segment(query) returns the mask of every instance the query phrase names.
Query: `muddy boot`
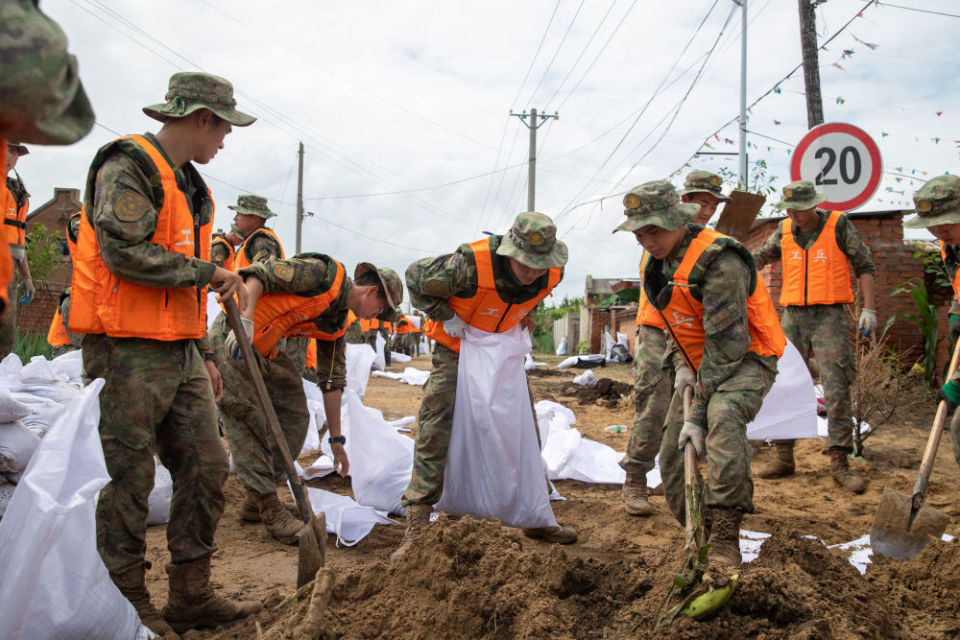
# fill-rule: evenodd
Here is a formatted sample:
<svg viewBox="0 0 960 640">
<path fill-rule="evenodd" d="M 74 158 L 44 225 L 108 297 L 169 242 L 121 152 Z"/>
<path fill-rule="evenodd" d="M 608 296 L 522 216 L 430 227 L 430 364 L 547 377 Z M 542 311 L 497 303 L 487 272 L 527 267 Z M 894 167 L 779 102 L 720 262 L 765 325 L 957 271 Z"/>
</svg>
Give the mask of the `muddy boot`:
<svg viewBox="0 0 960 640">
<path fill-rule="evenodd" d="M 134 607 L 143 625 L 159 636 L 167 634 L 166 638 L 180 638 L 174 632 L 173 628 L 167 623 L 152 603 L 145 582 L 145 571 L 151 565 L 147 562 L 141 562 L 119 574 L 110 573 L 111 579 L 121 592 Z"/>
<path fill-rule="evenodd" d="M 401 544 L 390 556 L 391 563 L 401 558 L 412 545 L 414 540 L 423 528 L 429 524 L 433 506 L 425 504 L 414 504 L 406 506 L 406 527 Z"/>
<path fill-rule="evenodd" d="M 163 609 L 163 616 L 176 632 L 183 632 L 189 629 L 210 628 L 246 617 L 261 611 L 261 605 L 254 601 L 234 601 L 228 600 L 217 594 L 209 584 L 210 574 L 210 556 L 177 565 L 168 565 L 166 569 L 169 577 L 169 592 L 168 603 Z"/>
<path fill-rule="evenodd" d="M 289 545 L 296 544 L 298 540 L 296 534 L 305 526 L 303 521 L 291 515 L 289 511 L 280 501 L 276 493 L 263 496 L 255 496 L 258 501 L 260 520 L 271 535 L 281 542 Z"/>
<path fill-rule="evenodd" d="M 865 481 L 858 475 L 849 469 L 848 456 L 846 451 L 830 450 L 831 464 L 831 474 L 835 482 L 841 487 L 846 490 L 856 494 L 860 494 L 864 492 L 866 487 Z"/>
<path fill-rule="evenodd" d="M 653 510 L 651 505 L 648 500 L 648 490 L 646 482 L 646 475 L 642 473 L 636 474 L 628 473 L 622 489 L 622 497 L 625 507 L 626 512 L 630 515 L 637 516 L 647 516 L 651 514 Z"/>
<path fill-rule="evenodd" d="M 778 478 L 792 475 L 795 471 L 794 448 L 794 440 L 775 441 L 776 449 L 776 459 L 767 466 L 761 469 L 757 473 L 758 477 L 766 479 Z"/>
<path fill-rule="evenodd" d="M 242 519 L 247 522 L 260 522 L 261 520 L 259 509 L 254 493 L 248 492 L 240 508 L 240 515 Z M 296 505 L 292 505 L 281 501 L 281 503 L 293 517 L 299 517 L 299 511 Z"/>
<path fill-rule="evenodd" d="M 529 538 L 540 539 L 557 544 L 570 544 L 577 541 L 578 535 L 575 529 L 560 525 L 553 527 L 523 528 L 522 533 Z"/>
<path fill-rule="evenodd" d="M 709 551 L 708 562 L 710 566 L 715 567 L 723 566 L 733 569 L 739 568 L 742 561 L 739 546 L 739 534 L 743 513 L 740 509 L 714 508 L 712 512 L 712 531 L 708 541 L 712 546 Z"/>
</svg>

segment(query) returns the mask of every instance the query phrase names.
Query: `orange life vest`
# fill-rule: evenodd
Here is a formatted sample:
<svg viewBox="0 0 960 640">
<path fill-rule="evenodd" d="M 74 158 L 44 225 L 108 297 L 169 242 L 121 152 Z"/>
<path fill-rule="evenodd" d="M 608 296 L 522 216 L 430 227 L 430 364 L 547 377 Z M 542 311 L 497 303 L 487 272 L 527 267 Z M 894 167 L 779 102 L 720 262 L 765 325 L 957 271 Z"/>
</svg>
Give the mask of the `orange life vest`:
<svg viewBox="0 0 960 640">
<path fill-rule="evenodd" d="M 640 263 L 640 271 L 641 281 L 639 298 L 638 303 L 638 311 L 636 321 L 636 326 L 646 325 L 662 329 L 664 328 L 663 320 L 658 312 L 648 300 L 643 287 L 643 272 L 644 268 L 649 261 L 650 253 L 645 251 Z"/>
<path fill-rule="evenodd" d="M 378 330 L 382 327 L 381 322 L 378 318 L 360 318 L 357 320 L 360 324 L 360 328 L 362 333 L 366 333 L 371 331 Z"/>
<path fill-rule="evenodd" d="M 849 273 L 849 259 L 841 250 L 836 241 L 836 225 L 843 213 L 837 211 L 831 211 L 817 240 L 806 250 L 802 249 L 796 241 L 792 228 L 792 222 L 789 218 L 783 221 L 781 237 L 782 285 L 779 303 L 783 306 L 803 306 L 817 304 L 828 304 L 851 303 L 854 299 Z"/>
<path fill-rule="evenodd" d="M 414 324 L 404 317 L 397 323 L 396 333 L 399 334 L 419 333 L 419 329 L 413 325 Z"/>
<path fill-rule="evenodd" d="M 260 227 L 249 234 L 244 241 L 236 251 L 234 261 L 234 271 L 239 273 L 239 270 L 252 264 L 252 256 L 247 255 L 248 251 L 252 251 L 252 246 L 251 241 L 261 234 L 266 235 L 275 240 L 280 250 L 280 256 L 281 260 L 285 257 L 283 248 L 277 235 L 271 230 L 265 227 Z"/>
<path fill-rule="evenodd" d="M 81 219 L 73 271 L 71 309 L 69 325 L 71 333 L 104 333 L 112 337 L 138 337 L 164 341 L 199 338 L 206 333 L 206 287 L 159 288 L 143 286 L 122 280 L 112 273 L 102 260 L 94 228 L 87 212 Z M 178 188 L 174 170 L 158 149 L 142 136 L 134 135 L 118 139 L 100 151 L 93 164 L 102 163 L 108 147 L 122 148 L 134 144 L 145 152 L 151 163 L 154 175 L 158 175 L 163 192 L 163 201 L 158 214 L 156 231 L 149 241 L 169 251 L 209 261 L 212 219 L 199 227 L 193 218 L 185 194 Z M 87 186 L 88 194 L 92 194 L 98 166 L 92 166 Z"/>
<path fill-rule="evenodd" d="M 8 243 L 0 242 L 0 300 L 3 303 L 0 309 L 1 314 L 6 308 L 8 300 L 7 288 L 13 277 L 13 262 L 9 250 Z M 7 207 L 6 200 L 9 195 L 5 187 L 0 193 L 0 211 L 6 211 Z M 7 145 L 6 140 L 0 135 L 0 146 L 6 151 Z"/>
<path fill-rule="evenodd" d="M 317 344 L 316 339 L 311 339 L 308 344 L 306 355 L 305 366 L 308 369 L 317 370 Z"/>
<path fill-rule="evenodd" d="M 339 294 L 345 277 L 345 269 L 338 261 L 332 261 L 337 270 L 333 283 L 329 289 L 317 295 L 307 295 L 287 293 L 264 293 L 257 303 L 254 313 L 254 330 L 253 345 L 263 357 L 274 358 L 277 354 L 276 345 L 282 338 L 295 337 L 310 337 L 322 340 L 333 341 L 346 333 L 346 323 L 333 333 L 322 332 L 313 321 L 326 311 Z"/>
<path fill-rule="evenodd" d="M 762 356 L 772 355 L 780 358 L 785 347 L 786 339 L 771 299 L 762 279 L 758 276 L 749 252 L 734 240 L 711 229 L 702 229 L 692 239 L 671 281 L 671 295 L 666 307 L 660 310 L 667 328 L 692 371 L 696 372 L 702 360 L 705 337 L 703 326 L 703 304 L 692 295 L 691 289 L 700 283 L 690 281 L 690 273 L 707 247 L 716 242 L 730 242 L 729 246 L 736 247 L 753 270 L 754 290 L 750 293 L 747 303 L 748 326 L 751 337 L 750 351 Z"/>
<path fill-rule="evenodd" d="M 227 252 L 227 257 L 224 262 L 223 268 L 229 271 L 235 271 L 234 267 L 235 259 L 235 250 L 232 244 L 224 238 L 218 237 L 211 242 L 211 248 L 216 245 L 223 245 Z"/>
<path fill-rule="evenodd" d="M 17 245 L 25 245 L 26 218 L 29 207 L 29 199 L 25 198 L 22 205 L 18 206 L 15 196 L 4 181 L 4 189 L 6 193 L 6 201 L 4 209 L 5 214 L 4 225 L 7 243 Z"/>
<path fill-rule="evenodd" d="M 63 324 L 63 319 L 59 309 L 57 309 L 50 325 L 47 336 L 47 342 L 53 347 L 58 347 L 70 345 L 71 341 L 67 332 Z"/>
<path fill-rule="evenodd" d="M 475 294 L 469 298 L 453 296 L 446 299 L 453 312 L 471 326 L 492 333 L 500 333 L 508 331 L 514 327 L 547 296 L 560 281 L 562 274 L 562 268 L 552 268 L 548 270 L 548 285 L 534 297 L 524 303 L 508 303 L 502 300 L 496 288 L 490 244 L 492 238 L 486 238 L 469 244 L 476 262 L 478 277 L 478 285 Z M 450 349 L 459 352 L 461 339 L 452 337 L 444 331 L 442 321 L 429 324 L 427 335 Z"/>
<path fill-rule="evenodd" d="M 84 209 L 82 206 L 81 209 L 70 216 L 65 232 L 68 250 L 71 260 L 75 259 L 78 237 L 75 237 L 71 232 L 72 223 L 74 219 L 78 219 L 78 225 L 80 220 L 84 214 Z"/>
<path fill-rule="evenodd" d="M 953 277 L 952 286 L 954 293 L 957 299 L 960 300 L 960 268 L 957 267 Z M 947 264 L 946 246 L 943 241 L 939 241 L 940 246 L 941 258 L 945 265 Z"/>
</svg>

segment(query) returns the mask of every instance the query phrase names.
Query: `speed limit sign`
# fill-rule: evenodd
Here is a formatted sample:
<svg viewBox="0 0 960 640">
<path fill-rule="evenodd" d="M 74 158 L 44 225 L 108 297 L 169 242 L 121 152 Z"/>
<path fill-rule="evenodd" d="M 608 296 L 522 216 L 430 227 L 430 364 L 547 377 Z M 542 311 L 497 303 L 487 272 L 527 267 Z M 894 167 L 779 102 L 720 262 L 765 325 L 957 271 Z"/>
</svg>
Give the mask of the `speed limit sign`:
<svg viewBox="0 0 960 640">
<path fill-rule="evenodd" d="M 880 183 L 882 166 L 879 148 L 867 133 L 855 126 L 844 123 L 826 123 L 811 129 L 802 139 L 793 152 L 790 168 L 791 179 L 812 181 L 817 191 L 827 196 L 827 200 L 819 207 L 826 209 L 849 211 L 860 207 L 874 195 Z"/>
</svg>

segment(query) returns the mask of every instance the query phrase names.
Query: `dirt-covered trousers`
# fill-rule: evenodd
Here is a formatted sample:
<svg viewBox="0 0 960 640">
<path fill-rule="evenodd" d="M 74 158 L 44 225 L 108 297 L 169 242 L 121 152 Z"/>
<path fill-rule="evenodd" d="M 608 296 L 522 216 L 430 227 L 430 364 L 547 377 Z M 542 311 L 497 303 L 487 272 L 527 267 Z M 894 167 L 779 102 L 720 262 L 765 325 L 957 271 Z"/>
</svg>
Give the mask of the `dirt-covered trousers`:
<svg viewBox="0 0 960 640">
<path fill-rule="evenodd" d="M 415 442 L 413 469 L 411 480 L 402 497 L 403 506 L 414 504 L 436 504 L 442 495 L 444 475 L 452 428 L 458 375 L 459 353 L 438 343 L 433 352 L 431 374 L 424 387 L 422 403 L 418 417 L 418 431 Z M 533 412 L 534 424 L 538 424 L 531 394 L 529 407 L 517 407 L 518 411 L 527 410 Z M 536 429 L 539 444 L 539 428 Z"/>
<path fill-rule="evenodd" d="M 240 482 L 248 490 L 262 496 L 276 493 L 278 485 L 287 479 L 282 457 L 262 409 L 246 363 L 243 359 L 234 359 L 226 351 L 224 340 L 229 331 L 225 315 L 221 312 L 210 331 L 211 343 L 219 362 L 224 386 L 223 396 L 219 404 L 224 428 Z M 303 446 L 309 425 L 309 412 L 301 378 L 295 364 L 286 353 L 281 352 L 272 360 L 256 355 L 259 367 L 291 455 L 296 458 Z"/>
<path fill-rule="evenodd" d="M 634 353 L 635 361 L 635 379 L 634 390 L 635 412 L 624 458 L 618 463 L 626 472 L 632 474 L 645 474 L 654 468 L 656 455 L 659 449 L 664 421 L 670 404 L 674 372 L 671 367 L 664 365 L 662 361 L 667 348 L 667 340 L 663 330 L 647 325 L 639 325 Z"/>
<path fill-rule="evenodd" d="M 116 574 L 145 559 L 148 497 L 154 486 L 154 453 L 172 475 L 173 490 L 167 536 L 172 563 L 183 563 L 210 555 L 215 549 L 214 534 L 225 503 L 222 487 L 228 473 L 228 459 L 217 433 L 216 409 L 209 375 L 193 340 L 161 341 L 138 338 L 112 338 L 102 335 L 85 335 L 82 350 L 84 374 L 88 379 L 103 378 L 107 381 L 99 396 L 101 414 L 99 432 L 110 481 L 100 492 L 96 513 L 98 549 L 108 570 Z"/>
<path fill-rule="evenodd" d="M 853 448 L 850 388 L 856 377 L 850 327 L 850 320 L 845 306 L 841 304 L 828 305 L 794 306 L 786 307 L 782 315 L 781 323 L 786 335 L 799 351 L 814 377 L 818 374 L 823 387 L 828 421 L 827 449 L 851 452 Z"/>
<path fill-rule="evenodd" d="M 776 375 L 761 364 L 755 357 L 747 355 L 730 378 L 723 382 L 711 396 L 707 404 L 706 468 L 707 479 L 702 503 L 709 508 L 738 508 L 748 513 L 754 512 L 750 457 L 746 434 L 746 426 L 756 415 Z M 661 445 L 659 462 L 666 500 L 673 514 L 682 525 L 685 521 L 685 495 L 683 454 L 678 447 L 678 440 L 683 422 L 682 397 L 674 393 L 668 412 Z"/>
</svg>

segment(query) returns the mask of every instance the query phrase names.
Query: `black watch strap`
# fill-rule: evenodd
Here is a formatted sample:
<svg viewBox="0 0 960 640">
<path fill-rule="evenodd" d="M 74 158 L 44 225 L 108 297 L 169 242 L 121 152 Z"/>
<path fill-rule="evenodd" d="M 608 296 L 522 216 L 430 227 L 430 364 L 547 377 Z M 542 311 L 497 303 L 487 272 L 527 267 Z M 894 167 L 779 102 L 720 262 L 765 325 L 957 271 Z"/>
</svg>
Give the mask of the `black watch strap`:
<svg viewBox="0 0 960 640">
<path fill-rule="evenodd" d="M 344 444 L 345 446 L 346 441 L 346 437 L 342 435 L 340 436 L 332 437 L 328 437 L 328 441 L 330 444 L 337 443 Z"/>
<path fill-rule="evenodd" d="M 215 363 L 216 365 L 217 361 L 215 354 L 212 352 L 207 352 L 202 354 L 202 357 L 204 361 L 211 361 Z"/>
</svg>

